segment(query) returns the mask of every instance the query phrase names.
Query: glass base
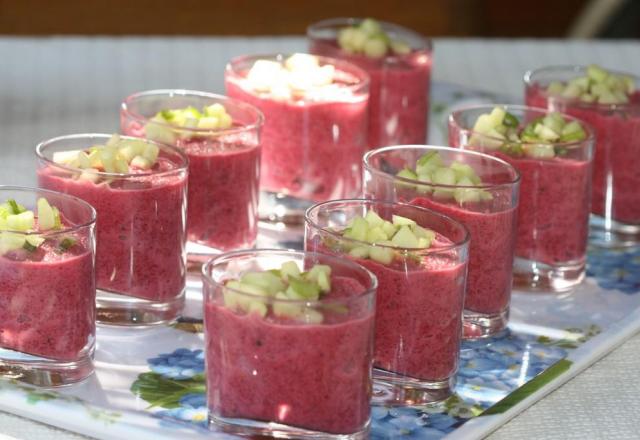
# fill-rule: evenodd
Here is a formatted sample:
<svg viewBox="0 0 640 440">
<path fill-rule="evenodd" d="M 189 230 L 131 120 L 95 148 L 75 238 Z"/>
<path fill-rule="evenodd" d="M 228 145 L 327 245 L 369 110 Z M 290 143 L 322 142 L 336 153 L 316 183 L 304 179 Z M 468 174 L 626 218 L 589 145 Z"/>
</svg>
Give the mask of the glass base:
<svg viewBox="0 0 640 440">
<path fill-rule="evenodd" d="M 304 219 L 305 211 L 315 203 L 308 200 L 297 198 L 281 193 L 277 193 L 266 191 L 260 192 L 259 209 L 259 217 L 261 221 L 266 221 L 276 223 L 283 223 L 289 225 L 300 225 L 304 224 Z"/>
<path fill-rule="evenodd" d="M 613 220 L 609 220 L 595 214 L 591 214 L 590 219 L 590 228 L 589 241 L 592 245 L 611 248 L 634 246 L 640 244 L 640 225 L 627 224 L 619 222 Z"/>
<path fill-rule="evenodd" d="M 235 418 L 228 418 L 216 416 L 210 410 L 209 417 L 209 423 L 227 433 L 245 436 L 267 437 L 289 439 L 316 439 L 339 440 L 363 440 L 369 438 L 370 422 L 360 431 L 350 434 L 333 434 L 309 430 L 297 427 L 271 422 L 267 422 Z"/>
<path fill-rule="evenodd" d="M 471 340 L 492 337 L 503 331 L 507 327 L 509 315 L 509 307 L 499 313 L 489 314 L 468 310 L 464 310 L 463 315 L 463 339 Z"/>
<path fill-rule="evenodd" d="M 97 292 L 96 304 L 97 322 L 102 325 L 143 327 L 169 324 L 177 320 L 181 314 L 185 303 L 185 289 L 178 296 L 167 302 L 157 302 L 115 293 L 98 289 Z"/>
<path fill-rule="evenodd" d="M 15 380 L 35 386 L 49 388 L 62 387 L 78 383 L 83 381 L 93 374 L 94 370 L 92 359 L 93 350 L 88 351 L 87 355 L 77 360 L 63 362 L 31 355 L 7 349 L 0 348 L 0 378 Z"/>
<path fill-rule="evenodd" d="M 584 280 L 586 263 L 584 261 L 577 263 L 570 263 L 553 266 L 517 257 L 514 262 L 513 281 L 513 286 L 518 289 L 536 292 L 566 292 L 572 290 Z"/>
<path fill-rule="evenodd" d="M 418 405 L 439 402 L 445 400 L 453 394 L 455 386 L 455 375 L 443 381 L 431 381 L 421 380 L 401 375 L 381 369 L 373 368 L 373 388 L 372 403 L 395 406 Z"/>
</svg>

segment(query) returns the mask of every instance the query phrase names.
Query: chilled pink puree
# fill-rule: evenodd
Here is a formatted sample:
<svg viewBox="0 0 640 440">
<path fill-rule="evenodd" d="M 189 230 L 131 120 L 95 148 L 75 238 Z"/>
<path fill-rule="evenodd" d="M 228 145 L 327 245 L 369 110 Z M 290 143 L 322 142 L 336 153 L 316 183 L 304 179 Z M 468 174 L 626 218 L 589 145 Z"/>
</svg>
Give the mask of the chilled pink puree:
<svg viewBox="0 0 640 440">
<path fill-rule="evenodd" d="M 183 255 L 184 228 L 183 219 L 183 207 L 186 177 L 174 174 L 163 176 L 141 176 L 132 181 L 115 180 L 110 183 L 103 182 L 96 184 L 87 180 L 76 180 L 60 174 L 56 167 L 46 166 L 38 170 L 39 186 L 45 188 L 73 195 L 86 201 L 97 210 L 96 284 L 99 289 L 159 302 L 170 301 L 182 293 L 185 283 L 185 265 Z M 175 169 L 176 165 L 161 156 L 153 169 L 157 171 Z"/>
<path fill-rule="evenodd" d="M 373 312 L 360 313 L 348 319 L 332 320 L 319 325 L 304 325 L 268 316 L 263 318 L 256 314 L 240 315 L 221 305 L 212 303 L 205 306 L 208 404 L 211 412 L 219 417 L 251 419 L 276 422 L 329 433 L 344 434 L 360 431 L 369 419 L 370 378 L 373 317 Z M 348 297 L 363 292 L 363 286 L 353 278 L 332 277 L 332 291 L 326 298 Z"/>
<path fill-rule="evenodd" d="M 591 212 L 601 216 L 606 216 L 606 196 L 608 175 L 612 180 L 613 199 L 612 208 L 612 218 L 617 221 L 635 224 L 640 223 L 640 169 L 640 109 L 640 91 L 631 96 L 631 102 L 635 104 L 637 110 L 612 112 L 586 106 L 582 107 L 571 103 L 563 104 L 559 102 L 560 110 L 588 123 L 596 130 L 596 144 L 593 169 L 592 198 Z M 526 105 L 547 108 L 549 103 L 546 93 L 537 86 L 526 88 Z"/>
<path fill-rule="evenodd" d="M 340 49 L 335 40 L 316 40 L 311 42 L 310 53 L 342 59 L 357 65 L 368 72 L 371 78 L 370 89 L 370 99 L 368 144 L 371 149 L 391 145 L 422 144 L 426 141 L 428 124 L 429 90 L 432 58 L 430 51 L 416 50 L 406 55 L 372 59 L 363 55 L 349 54 Z"/>
<path fill-rule="evenodd" d="M 516 221 L 516 212 L 514 208 L 507 208 L 498 212 L 492 212 L 480 204 L 472 207 L 469 203 L 466 208 L 452 204 L 442 203 L 425 197 L 417 197 L 409 201 L 410 204 L 427 208 L 448 216 L 463 223 L 468 229 L 470 234 L 469 259 L 466 296 L 464 306 L 465 310 L 487 314 L 499 313 L 508 308 L 511 294 L 513 255 Z M 504 205 L 510 205 L 507 200 Z"/>
<path fill-rule="evenodd" d="M 89 354 L 95 333 L 95 292 L 92 255 L 85 242 L 79 237 L 69 234 L 79 241 L 65 252 L 59 252 L 57 248 L 58 244 L 46 241 L 36 250 L 31 253 L 23 250 L 12 251 L 0 257 L 0 347 L 60 361 L 75 361 Z"/>
<path fill-rule="evenodd" d="M 588 193 L 590 175 L 589 162 L 568 159 L 556 158 L 549 160 L 539 160 L 524 158 L 516 158 L 503 154 L 495 155 L 508 162 L 521 172 L 521 178 L 515 255 L 525 259 L 552 265 L 570 262 L 583 262 L 585 258 L 588 233 L 588 222 L 590 197 Z"/>
<path fill-rule="evenodd" d="M 222 250 L 253 246 L 257 233 L 256 211 L 257 207 L 260 160 L 260 149 L 255 135 L 248 133 L 238 133 L 214 137 L 178 139 L 175 146 L 184 150 L 189 159 L 187 218 L 187 240 L 200 243 Z M 144 127 L 135 121 L 130 123 L 123 118 L 122 127 L 124 134 L 145 138 Z"/>
<path fill-rule="evenodd" d="M 455 255 L 443 253 L 436 255 L 425 255 L 419 264 L 395 262 L 388 266 L 369 259 L 356 259 L 357 262 L 375 274 L 378 280 L 376 309 L 374 365 L 385 370 L 423 380 L 442 381 L 454 375 L 457 369 L 462 324 L 461 320 L 465 287 L 464 280 L 466 266 L 455 261 Z M 451 245 L 451 241 L 440 235 L 432 250 Z"/>
<path fill-rule="evenodd" d="M 367 100 L 354 96 L 343 101 L 330 101 L 276 100 L 245 89 L 231 78 L 226 77 L 226 91 L 229 96 L 246 102 L 259 108 L 265 116 L 261 139 L 262 154 L 261 189 L 313 201 L 323 201 L 357 195 L 361 188 L 361 158 L 366 149 Z"/>
</svg>

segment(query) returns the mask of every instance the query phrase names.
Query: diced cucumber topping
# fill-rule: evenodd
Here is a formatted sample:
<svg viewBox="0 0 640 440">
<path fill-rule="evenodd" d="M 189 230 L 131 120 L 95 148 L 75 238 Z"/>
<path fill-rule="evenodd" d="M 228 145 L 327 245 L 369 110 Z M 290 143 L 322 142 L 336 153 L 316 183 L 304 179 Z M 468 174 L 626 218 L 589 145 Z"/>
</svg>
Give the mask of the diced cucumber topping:
<svg viewBox="0 0 640 440">
<path fill-rule="evenodd" d="M 413 220 L 402 216 L 396 215 L 392 215 L 392 222 L 394 226 L 413 226 L 417 223 Z"/>
<path fill-rule="evenodd" d="M 65 165 L 83 169 L 102 171 L 110 173 L 128 174 L 133 169 L 150 170 L 158 160 L 160 150 L 158 146 L 143 140 L 134 140 L 124 139 L 115 133 L 104 145 L 94 145 L 86 151 L 79 151 L 61 152 L 65 160 L 72 156 L 74 159 L 66 161 Z M 97 183 L 101 177 L 95 173 L 83 171 L 77 179 Z"/>
<path fill-rule="evenodd" d="M 223 300 L 226 307 L 243 311 L 249 314 L 255 313 L 263 317 L 269 313 L 269 303 L 275 316 L 291 318 L 308 323 L 321 323 L 323 316 L 306 305 L 293 303 L 289 304 L 276 301 L 272 302 L 269 298 L 285 300 L 310 301 L 315 301 L 331 290 L 331 267 L 326 265 L 314 265 L 309 271 L 302 273 L 294 261 L 289 261 L 282 264 L 280 269 L 244 273 L 239 280 L 231 280 L 226 282 L 223 292 Z M 261 298 L 254 298 L 237 293 L 241 292 Z"/>
<path fill-rule="evenodd" d="M 289 261 L 282 264 L 280 269 L 282 278 L 287 281 L 290 276 L 296 278 L 301 276 L 301 272 L 297 264 L 293 261 Z"/>
<path fill-rule="evenodd" d="M 602 104 L 623 104 L 629 102 L 629 98 L 635 91 L 634 79 L 626 75 L 615 74 L 604 69 L 596 65 L 591 65 L 587 67 L 586 76 L 576 77 L 565 83 L 556 81 L 549 84 L 546 89 L 547 94 L 573 99 L 579 99 L 584 102 L 594 102 Z"/>
<path fill-rule="evenodd" d="M 26 242 L 26 238 L 24 234 L 2 231 L 0 234 L 0 255 L 3 255 L 9 252 L 23 248 Z"/>
<path fill-rule="evenodd" d="M 35 223 L 35 219 L 33 211 L 26 211 L 19 214 L 9 215 L 6 219 L 6 224 L 8 229 L 13 231 L 17 231 L 26 232 L 34 229 Z"/>
<path fill-rule="evenodd" d="M 286 286 L 284 281 L 278 276 L 269 272 L 246 272 L 241 278 L 241 283 L 257 286 L 264 289 L 270 294 L 274 294 L 285 289 Z"/>
<path fill-rule="evenodd" d="M 317 300 L 320 295 L 320 286 L 315 282 L 306 281 L 302 279 L 293 277 L 289 277 L 289 288 L 293 290 L 298 295 L 302 298 L 308 300 Z"/>
<path fill-rule="evenodd" d="M 378 21 L 370 18 L 365 18 L 359 25 L 351 26 L 341 29 L 338 33 L 337 42 L 341 49 L 348 53 L 363 54 L 371 58 L 380 58 L 386 55 L 390 50 L 397 55 L 406 55 L 411 53 L 411 46 L 404 41 L 397 39 L 392 40 L 382 27 Z"/>
<path fill-rule="evenodd" d="M 381 227 L 383 226 L 385 221 L 374 211 L 373 210 L 369 210 L 365 216 L 365 219 L 370 227 L 374 228 L 377 227 Z"/>
<path fill-rule="evenodd" d="M 385 220 L 371 210 L 369 210 L 364 217 L 358 216 L 352 218 L 345 229 L 339 232 L 343 237 L 369 243 L 369 244 L 340 241 L 325 242 L 329 247 L 339 249 L 354 258 L 361 259 L 370 259 L 388 265 L 394 261 L 397 255 L 408 256 L 406 249 L 424 249 L 430 247 L 436 236 L 435 232 L 420 226 L 412 219 L 397 215 L 392 215 L 392 221 Z M 364 239 L 354 238 L 360 234 L 364 235 Z"/>
<path fill-rule="evenodd" d="M 397 187 L 414 187 L 416 191 L 422 194 L 429 193 L 433 188 L 433 198 L 446 199 L 454 198 L 461 203 L 465 201 L 469 202 L 474 201 L 492 200 L 491 196 L 487 191 L 480 189 L 466 189 L 444 188 L 438 187 L 438 185 L 455 186 L 459 185 L 466 186 L 474 186 L 481 185 L 482 181 L 475 171 L 470 165 L 455 161 L 450 166 L 445 165 L 438 152 L 434 151 L 426 154 L 419 158 L 416 163 L 416 173 L 412 170 L 406 168 L 396 175 L 407 175 L 410 173 L 417 174 L 417 180 L 420 182 L 431 183 L 435 186 L 419 185 L 413 185 L 397 183 Z M 506 113 L 494 112 L 492 118 L 505 120 Z M 489 118 L 489 114 L 487 114 L 482 116 Z"/>
<path fill-rule="evenodd" d="M 576 121 L 567 121 L 559 112 L 551 112 L 544 116 L 530 122 L 520 129 L 520 124 L 515 116 L 505 111 L 502 125 L 493 127 L 492 123 L 500 118 L 501 112 L 496 112 L 495 108 L 491 113 L 479 115 L 473 129 L 480 135 L 474 133 L 471 137 L 469 143 L 474 146 L 492 149 L 497 149 L 509 155 L 517 157 L 525 155 L 536 159 L 550 159 L 556 156 L 555 147 L 547 148 L 531 147 L 525 148 L 525 144 L 541 145 L 557 143 L 576 142 L 586 138 L 586 132 L 580 123 Z M 453 195 L 458 200 L 474 201 L 483 196 L 462 189 Z M 582 88 L 582 82 L 575 82 L 570 85 L 578 88 Z M 467 175 L 475 185 L 480 183 L 471 176 Z M 458 172 L 458 179 L 463 177 L 462 173 Z M 459 169 L 453 163 L 451 168 Z M 515 117 L 515 122 L 510 119 Z M 492 142 L 488 142 L 490 136 Z"/>
<path fill-rule="evenodd" d="M 25 238 L 25 242 L 32 248 L 28 250 L 34 250 L 44 243 L 45 239 L 44 237 L 36 235 L 26 235 Z"/>
<path fill-rule="evenodd" d="M 392 237 L 391 241 L 395 246 L 403 248 L 419 248 L 419 241 L 415 234 L 411 230 L 408 226 L 401 226 L 396 234 Z"/>
<path fill-rule="evenodd" d="M 52 207 L 45 198 L 39 198 L 37 201 L 37 205 L 38 221 L 39 229 L 43 231 L 54 229 L 56 225 L 56 216 Z"/>
<path fill-rule="evenodd" d="M 179 128 L 209 130 L 216 130 L 227 129 L 233 125 L 233 121 L 223 104 L 216 103 L 203 107 L 201 111 L 196 108 L 191 106 L 179 109 L 166 110 L 160 110 L 145 126 L 145 134 L 148 139 L 166 143 L 173 144 L 178 134 L 174 129 L 158 124 L 158 122 L 169 124 L 177 129 Z M 185 136 L 192 136 L 186 132 Z"/>
<path fill-rule="evenodd" d="M 369 249 L 369 253 L 368 257 L 372 260 L 376 261 L 384 265 L 388 265 L 392 263 L 395 257 L 395 252 L 392 248 L 377 246 L 371 246 Z"/>
</svg>

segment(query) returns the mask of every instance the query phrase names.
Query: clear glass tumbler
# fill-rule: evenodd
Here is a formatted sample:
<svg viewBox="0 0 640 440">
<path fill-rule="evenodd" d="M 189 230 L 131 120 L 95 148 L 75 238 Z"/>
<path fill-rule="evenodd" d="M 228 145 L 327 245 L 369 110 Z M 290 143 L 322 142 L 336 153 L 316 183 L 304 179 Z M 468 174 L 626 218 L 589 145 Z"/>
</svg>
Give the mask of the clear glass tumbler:
<svg viewBox="0 0 640 440">
<path fill-rule="evenodd" d="M 305 219 L 305 249 L 351 259 L 371 271 L 378 279 L 375 331 L 374 368 L 374 401 L 395 404 L 421 404 L 447 399 L 453 392 L 458 364 L 462 326 L 462 318 L 468 258 L 469 233 L 461 223 L 428 209 L 410 205 L 374 200 L 346 199 L 316 204 L 308 210 Z M 424 249 L 375 244 L 344 237 L 342 233 L 357 216 L 364 217 L 371 210 L 385 220 L 392 221 L 394 215 L 414 220 L 419 226 L 435 232 L 435 237 L 430 247 Z"/>
<path fill-rule="evenodd" d="M 604 246 L 632 245 L 640 243 L 640 193 L 637 189 L 640 183 L 640 111 L 640 77 L 625 73 L 635 84 L 635 91 L 627 104 L 611 104 L 589 103 L 574 99 L 565 98 L 548 94 L 546 89 L 550 83 L 556 81 L 565 82 L 578 77 L 586 76 L 586 67 L 578 66 L 551 66 L 527 72 L 524 76 L 526 105 L 546 108 L 568 114 L 588 123 L 595 130 L 596 138 L 593 165 L 593 181 L 591 191 L 591 211 L 592 243 Z"/>
<path fill-rule="evenodd" d="M 364 156 L 364 191 L 367 198 L 407 203 L 427 208 L 455 219 L 466 226 L 470 234 L 469 261 L 464 316 L 464 338 L 488 337 L 503 330 L 507 326 L 512 285 L 512 272 L 516 227 L 516 214 L 520 176 L 517 170 L 507 163 L 497 158 L 473 151 L 433 146 L 392 146 L 371 151 Z M 418 159 L 426 154 L 438 152 L 447 167 L 455 161 L 473 168 L 482 181 L 478 186 L 441 185 L 400 177 L 396 174 L 407 167 L 414 168 Z M 490 194 L 490 199 L 477 202 L 472 201 L 460 203 L 454 198 L 443 198 L 440 194 L 451 194 L 457 190 L 466 191 L 483 191 Z"/>
<path fill-rule="evenodd" d="M 67 385 L 81 381 L 93 373 L 92 359 L 95 346 L 95 300 L 96 292 L 94 278 L 95 230 L 96 212 L 90 205 L 75 197 L 42 189 L 4 186 L 0 186 L 0 219 L 3 224 L 0 230 L 0 377 L 15 379 L 39 386 L 51 387 Z M 15 215 L 4 210 L 8 201 L 15 202 L 15 206 L 35 213 L 34 228 L 26 232 L 19 232 L 8 225 L 4 214 Z M 41 230 L 40 210 L 36 207 L 40 198 L 45 198 L 51 207 L 57 209 L 60 215 L 60 226 Z"/>
<path fill-rule="evenodd" d="M 520 172 L 521 176 L 514 272 L 514 285 L 519 288 L 546 291 L 552 290 L 560 292 L 570 290 L 584 279 L 585 273 L 591 191 L 591 173 L 594 139 L 593 131 L 586 123 L 581 123 L 586 137 L 581 141 L 551 143 L 545 146 L 554 154 L 548 157 L 541 157 L 526 153 L 538 147 L 532 143 L 506 141 L 475 132 L 472 128 L 480 115 L 490 113 L 496 105 L 479 105 L 456 110 L 449 117 L 449 145 L 492 155 L 509 163 Z M 522 128 L 531 121 L 545 117 L 549 112 L 543 109 L 516 105 L 498 105 L 519 119 Z M 569 115 L 560 115 L 569 123 L 577 120 Z"/>
<path fill-rule="evenodd" d="M 303 224 L 304 210 L 315 202 L 357 196 L 361 191 L 361 158 L 367 148 L 366 134 L 368 119 L 369 75 L 361 69 L 349 63 L 331 58 L 318 57 L 319 65 L 330 69 L 334 72 L 331 84 L 281 96 L 273 92 L 269 93 L 256 90 L 253 84 L 257 81 L 267 81 L 272 78 L 265 71 L 264 78 L 248 75 L 256 62 L 274 62 L 283 66 L 290 55 L 266 55 L 244 56 L 233 59 L 226 67 L 225 80 L 227 95 L 256 106 L 265 115 L 265 122 L 262 132 L 262 157 L 260 217 L 274 221 Z M 291 90 L 286 85 L 285 92 Z"/>
<path fill-rule="evenodd" d="M 186 275 L 185 240 L 185 216 L 188 160 L 182 150 L 145 140 L 159 148 L 158 162 L 149 170 L 128 174 L 102 172 L 94 169 L 81 169 L 53 162 L 53 153 L 74 150 L 86 150 L 95 145 L 105 145 L 112 136 L 105 134 L 74 134 L 46 140 L 37 146 L 38 169 L 37 174 L 39 186 L 75 196 L 91 204 L 97 210 L 97 248 L 96 257 L 97 321 L 102 324 L 141 326 L 166 323 L 177 319 L 183 307 Z"/>
<path fill-rule="evenodd" d="M 367 439 L 370 422 L 371 372 L 376 280 L 371 272 L 349 260 L 318 253 L 263 249 L 231 252 L 215 257 L 203 266 L 205 334 L 209 421 L 229 432 L 287 438 Z M 226 281 L 238 279 L 247 272 L 279 269 L 282 263 L 294 261 L 302 271 L 320 263 L 331 267 L 331 291 L 316 301 L 285 300 L 245 293 L 225 286 Z M 266 306 L 264 314 L 249 312 L 233 305 L 258 301 Z M 273 311 L 277 308 L 295 309 L 300 318 L 285 318 Z M 228 295 L 233 295 L 234 301 L 229 300 Z"/>
<path fill-rule="evenodd" d="M 187 212 L 187 240 L 221 251 L 253 247 L 257 238 L 258 204 L 258 188 L 260 172 L 260 132 L 264 119 L 260 111 L 251 105 L 224 96 L 190 90 L 152 90 L 131 95 L 122 102 L 120 112 L 121 130 L 124 134 L 153 140 L 175 146 L 183 150 L 189 158 L 189 176 Z M 221 104 L 232 119 L 232 127 L 225 129 L 210 129 L 177 127 L 167 122 L 157 120 L 156 115 L 167 110 L 184 109 L 190 107 L 200 111 L 205 107 Z"/>
<path fill-rule="evenodd" d="M 407 28 L 386 22 L 379 22 L 384 32 L 392 39 L 398 39 L 410 46 L 406 54 L 390 53 L 377 58 L 371 58 L 363 54 L 356 54 L 345 51 L 338 45 L 338 35 L 341 29 L 358 25 L 364 19 L 354 18 L 335 18 L 321 21 L 310 26 L 307 31 L 311 53 L 346 60 L 364 69 L 371 76 L 370 95 L 370 113 L 368 136 L 368 144 L 371 149 L 390 145 L 421 144 L 427 141 L 430 83 L 433 53 L 431 40 Z"/>
</svg>

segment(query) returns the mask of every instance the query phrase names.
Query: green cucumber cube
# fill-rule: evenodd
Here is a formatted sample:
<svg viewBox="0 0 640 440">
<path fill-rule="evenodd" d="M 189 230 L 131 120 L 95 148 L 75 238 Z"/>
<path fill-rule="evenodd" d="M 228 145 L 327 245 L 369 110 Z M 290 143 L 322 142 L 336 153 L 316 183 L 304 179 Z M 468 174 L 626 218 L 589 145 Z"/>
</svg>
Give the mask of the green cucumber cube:
<svg viewBox="0 0 640 440">
<path fill-rule="evenodd" d="M 434 231 L 415 224 L 411 227 L 412 231 L 416 237 L 421 238 L 427 239 L 430 242 L 434 240 L 436 236 L 435 232 Z"/>
<path fill-rule="evenodd" d="M 390 45 L 391 49 L 395 54 L 400 55 L 406 55 L 410 53 L 411 51 L 411 46 L 404 41 L 395 39 L 390 41 Z"/>
<path fill-rule="evenodd" d="M 273 295 L 276 293 L 285 289 L 285 283 L 281 279 L 281 278 L 272 273 L 266 271 L 264 272 L 247 272 L 242 275 L 241 280 L 242 284 L 249 284 L 265 289 L 268 294 Z"/>
<path fill-rule="evenodd" d="M 377 20 L 370 18 L 365 18 L 358 26 L 361 31 L 368 35 L 375 35 L 383 32 L 382 28 L 380 24 Z"/>
<path fill-rule="evenodd" d="M 392 215 L 392 219 L 393 225 L 398 226 L 412 226 L 417 224 L 414 220 L 401 216 L 397 215 Z"/>
<path fill-rule="evenodd" d="M 387 265 L 391 264 L 393 262 L 395 255 L 395 251 L 391 248 L 379 246 L 373 246 L 369 248 L 369 258 L 382 264 Z"/>
<path fill-rule="evenodd" d="M 495 126 L 494 121 L 489 114 L 483 114 L 478 117 L 473 127 L 473 131 L 478 133 L 485 134 L 489 132 Z"/>
<path fill-rule="evenodd" d="M 387 239 L 390 239 L 396 232 L 398 228 L 391 222 L 385 220 L 382 226 L 382 230 L 385 232 Z"/>
<path fill-rule="evenodd" d="M 171 128 L 154 122 L 150 122 L 145 125 L 144 129 L 146 138 L 157 142 L 166 144 L 170 145 L 174 145 L 177 138 L 175 131 Z"/>
<path fill-rule="evenodd" d="M 51 206 L 45 198 L 39 198 L 37 201 L 37 205 L 38 225 L 40 230 L 44 231 L 52 229 L 55 227 L 55 217 L 54 212 Z"/>
<path fill-rule="evenodd" d="M 547 126 L 542 124 L 537 124 L 534 131 L 538 137 L 542 140 L 552 142 L 558 140 L 560 136 L 557 132 Z"/>
<path fill-rule="evenodd" d="M 320 293 L 320 287 L 314 282 L 306 281 L 300 278 L 293 277 L 289 277 L 289 289 L 292 289 L 297 295 L 306 300 L 315 300 L 319 299 Z"/>
<path fill-rule="evenodd" d="M 494 128 L 503 124 L 504 119 L 506 115 L 506 111 L 504 108 L 500 107 L 494 107 L 490 114 L 489 113 L 489 117 L 492 127 L 495 127 Z"/>
<path fill-rule="evenodd" d="M 11 251 L 23 248 L 26 241 L 25 235 L 11 232 L 0 232 L 0 255 L 3 255 Z"/>
<path fill-rule="evenodd" d="M 370 38 L 364 43 L 363 50 L 366 56 L 372 58 L 378 58 L 382 57 L 387 53 L 388 49 L 386 41 L 384 39 L 377 37 L 373 37 L 375 38 Z"/>
<path fill-rule="evenodd" d="M 546 92 L 551 95 L 561 95 L 564 90 L 565 86 L 560 82 L 556 81 L 552 81 L 547 87 Z"/>
<path fill-rule="evenodd" d="M 368 230 L 366 240 L 369 243 L 375 243 L 381 241 L 387 240 L 388 239 L 387 235 L 382 228 L 383 227 L 375 227 Z"/>
<path fill-rule="evenodd" d="M 26 211 L 19 214 L 9 215 L 6 219 L 6 224 L 8 229 L 14 231 L 19 231 L 24 232 L 34 229 L 35 220 L 33 211 Z"/>
<path fill-rule="evenodd" d="M 442 185 L 456 185 L 456 174 L 453 169 L 441 167 L 435 170 L 433 174 L 432 179 L 435 184 Z"/>
<path fill-rule="evenodd" d="M 287 261 L 281 265 L 280 271 L 283 279 L 287 280 L 291 277 L 297 278 L 301 276 L 301 272 L 296 262 L 292 261 Z"/>
<path fill-rule="evenodd" d="M 357 216 L 352 219 L 352 224 L 351 228 L 344 233 L 344 237 L 349 238 L 360 241 L 366 241 L 369 226 L 367 222 L 363 217 Z"/>
<path fill-rule="evenodd" d="M 418 238 L 415 235 L 411 230 L 409 226 L 401 226 L 397 233 L 392 237 L 391 241 L 396 247 L 407 248 L 418 248 L 419 246 Z"/>
<path fill-rule="evenodd" d="M 368 222 L 369 226 L 373 228 L 376 227 L 380 227 L 383 225 L 384 221 L 375 211 L 369 210 L 365 216 L 365 220 Z"/>
<path fill-rule="evenodd" d="M 607 71 L 600 67 L 596 65 L 589 65 L 587 68 L 587 74 L 589 78 L 598 83 L 605 81 L 605 80 L 608 76 L 609 75 Z"/>
<path fill-rule="evenodd" d="M 555 157 L 555 151 L 553 145 L 537 144 L 530 144 L 524 146 L 524 151 L 526 156 L 537 159 L 550 159 Z"/>
<path fill-rule="evenodd" d="M 281 301 L 275 301 L 272 305 L 273 312 L 275 316 L 281 317 L 285 317 L 294 318 L 298 317 L 302 314 L 303 310 L 300 304 L 294 303 L 287 303 L 286 301 L 296 300 L 300 300 L 293 291 L 292 292 L 290 287 L 285 294 L 285 292 L 279 292 L 275 295 L 275 299 Z"/>
<path fill-rule="evenodd" d="M 349 255 L 355 258 L 364 259 L 368 258 L 369 256 L 369 252 L 371 248 L 370 246 L 358 246 L 353 248 L 349 251 Z"/>
</svg>

